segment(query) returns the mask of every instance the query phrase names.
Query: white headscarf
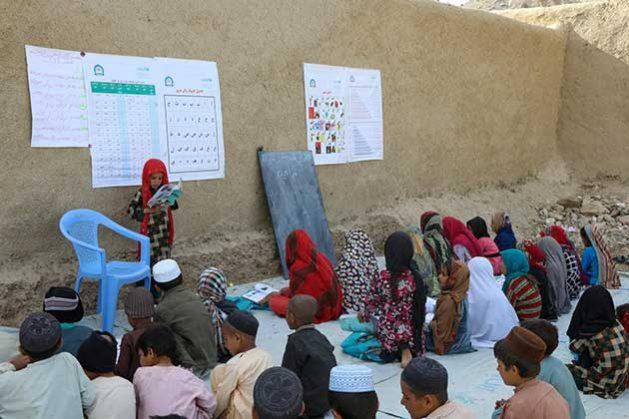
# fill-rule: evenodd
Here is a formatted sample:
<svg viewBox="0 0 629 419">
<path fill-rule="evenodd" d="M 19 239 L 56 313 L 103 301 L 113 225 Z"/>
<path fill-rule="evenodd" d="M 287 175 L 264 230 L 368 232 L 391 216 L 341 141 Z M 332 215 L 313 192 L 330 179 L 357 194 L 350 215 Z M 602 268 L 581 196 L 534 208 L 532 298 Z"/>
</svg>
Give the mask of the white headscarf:
<svg viewBox="0 0 629 419">
<path fill-rule="evenodd" d="M 471 342 L 474 347 L 493 347 L 495 342 L 505 337 L 513 327 L 519 324 L 517 314 L 493 276 L 493 269 L 491 264 L 485 257 L 474 257 L 467 263 L 470 271 L 470 285 L 468 293 L 469 313 L 469 324 L 471 335 Z"/>
</svg>

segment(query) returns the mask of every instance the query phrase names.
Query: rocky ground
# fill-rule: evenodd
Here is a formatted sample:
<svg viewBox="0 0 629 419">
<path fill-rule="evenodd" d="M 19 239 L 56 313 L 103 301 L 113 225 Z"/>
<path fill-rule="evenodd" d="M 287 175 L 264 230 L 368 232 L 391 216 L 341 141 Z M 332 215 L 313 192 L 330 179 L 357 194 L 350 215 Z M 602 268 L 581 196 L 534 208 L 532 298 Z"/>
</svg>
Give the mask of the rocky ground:
<svg viewBox="0 0 629 419">
<path fill-rule="evenodd" d="M 564 4 L 579 3 L 586 2 L 590 0 L 512 0 L 471 0 L 464 4 L 463 7 L 472 9 L 487 10 L 497 10 L 516 9 L 540 7 L 550 7 Z"/>
<path fill-rule="evenodd" d="M 624 264 L 629 263 L 629 201 L 624 197 L 617 194 L 597 191 L 601 186 L 594 183 L 588 183 L 582 186 L 583 194 L 568 196 L 560 199 L 553 205 L 539 207 L 537 224 L 540 230 L 554 224 L 563 226 L 568 232 L 571 239 L 580 250 L 583 246 L 580 239 L 579 228 L 589 223 L 595 223 L 603 234 L 617 262 Z"/>
</svg>

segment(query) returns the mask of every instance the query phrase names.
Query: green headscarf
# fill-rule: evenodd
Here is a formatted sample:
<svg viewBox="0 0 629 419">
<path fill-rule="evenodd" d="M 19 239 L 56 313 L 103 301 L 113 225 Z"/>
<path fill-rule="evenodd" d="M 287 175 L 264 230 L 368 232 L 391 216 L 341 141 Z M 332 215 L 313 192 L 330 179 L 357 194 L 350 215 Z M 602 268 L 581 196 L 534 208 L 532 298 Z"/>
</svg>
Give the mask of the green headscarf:
<svg viewBox="0 0 629 419">
<path fill-rule="evenodd" d="M 505 293 L 511 281 L 517 278 L 528 275 L 530 269 L 528 259 L 526 255 L 523 251 L 516 249 L 511 249 L 500 252 L 507 271 L 505 281 L 502 288 Z"/>
</svg>

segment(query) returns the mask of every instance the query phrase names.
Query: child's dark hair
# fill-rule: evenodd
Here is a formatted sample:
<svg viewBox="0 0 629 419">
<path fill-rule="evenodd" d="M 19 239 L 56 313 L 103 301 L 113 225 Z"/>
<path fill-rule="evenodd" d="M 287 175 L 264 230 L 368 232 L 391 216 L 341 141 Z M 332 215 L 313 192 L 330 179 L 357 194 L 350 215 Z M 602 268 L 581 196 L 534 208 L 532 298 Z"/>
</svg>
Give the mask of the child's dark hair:
<svg viewBox="0 0 629 419">
<path fill-rule="evenodd" d="M 330 391 L 328 396 L 331 408 L 333 409 L 341 415 L 343 419 L 375 419 L 378 408 L 378 398 L 375 391 L 368 392 L 352 393 Z"/>
<path fill-rule="evenodd" d="M 629 312 L 629 303 L 624 303 L 626 304 L 619 305 L 616 309 L 616 315 L 618 320 L 621 321 L 623 317 L 626 312 Z"/>
<path fill-rule="evenodd" d="M 543 319 L 531 319 L 522 321 L 520 325 L 534 333 L 542 339 L 546 345 L 545 355 L 550 356 L 558 346 L 558 331 L 557 327 L 547 320 Z"/>
<path fill-rule="evenodd" d="M 180 274 L 178 277 L 171 281 L 165 283 L 161 283 L 157 284 L 159 288 L 165 291 L 167 291 L 177 286 L 182 284 L 183 280 L 183 274 Z"/>
<path fill-rule="evenodd" d="M 177 365 L 179 362 L 177 347 L 175 337 L 172 331 L 166 325 L 155 325 L 148 328 L 142 333 L 137 342 L 137 348 L 142 350 L 144 354 L 148 354 L 148 349 L 152 350 L 156 356 L 167 356 L 173 364 Z"/>
<path fill-rule="evenodd" d="M 580 232 L 581 237 L 585 247 L 591 247 L 592 245 L 591 241 L 585 229 L 585 227 L 581 227 Z"/>
<path fill-rule="evenodd" d="M 168 415 L 161 416 L 153 415 L 155 416 L 150 416 L 150 419 L 187 419 L 186 417 L 176 414 L 170 414 Z"/>
<path fill-rule="evenodd" d="M 495 358 L 503 362 L 506 368 L 510 368 L 511 366 L 515 366 L 521 378 L 532 378 L 538 375 L 540 371 L 540 363 L 536 363 L 518 356 L 511 352 L 507 346 L 505 339 L 497 341 L 493 349 L 494 355 Z"/>
<path fill-rule="evenodd" d="M 32 362 L 35 362 L 47 359 L 51 357 L 56 354 L 59 350 L 61 346 L 61 338 L 54 347 L 46 351 L 37 353 L 28 351 L 21 346 L 21 351 L 30 358 Z"/>
</svg>

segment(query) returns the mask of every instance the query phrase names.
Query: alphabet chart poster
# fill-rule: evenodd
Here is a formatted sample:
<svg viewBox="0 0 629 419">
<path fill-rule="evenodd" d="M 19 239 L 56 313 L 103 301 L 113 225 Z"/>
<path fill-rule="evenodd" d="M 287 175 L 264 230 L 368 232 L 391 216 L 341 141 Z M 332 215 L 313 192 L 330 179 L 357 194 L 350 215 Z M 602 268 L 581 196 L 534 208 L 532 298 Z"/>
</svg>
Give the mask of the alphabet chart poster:
<svg viewBox="0 0 629 419">
<path fill-rule="evenodd" d="M 358 161 L 383 159 L 383 143 L 381 83 L 379 70 L 359 69 L 305 63 L 304 68 L 304 76 L 308 149 L 312 151 L 315 164 L 339 164 Z"/>
<path fill-rule="evenodd" d="M 156 58 L 161 72 L 159 105 L 161 125 L 161 136 L 165 139 L 168 155 L 167 163 L 170 177 L 174 179 L 191 180 L 223 178 L 225 174 L 220 89 L 217 66 L 215 62 L 164 58 Z"/>
<path fill-rule="evenodd" d="M 94 188 L 114 186 L 128 186 L 141 184 L 141 176 L 144 163 L 148 158 L 159 158 L 164 160 L 167 156 L 165 148 L 160 140 L 158 120 L 158 101 L 155 83 L 157 70 L 155 60 L 147 58 L 93 54 L 88 53 L 83 60 L 89 111 L 89 135 L 91 144 L 92 166 L 92 183 Z"/>
<path fill-rule="evenodd" d="M 83 73 L 82 58 L 80 52 L 44 48 L 25 45 L 32 116 L 32 126 L 31 147 L 88 147 L 88 115 Z"/>
</svg>

